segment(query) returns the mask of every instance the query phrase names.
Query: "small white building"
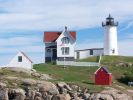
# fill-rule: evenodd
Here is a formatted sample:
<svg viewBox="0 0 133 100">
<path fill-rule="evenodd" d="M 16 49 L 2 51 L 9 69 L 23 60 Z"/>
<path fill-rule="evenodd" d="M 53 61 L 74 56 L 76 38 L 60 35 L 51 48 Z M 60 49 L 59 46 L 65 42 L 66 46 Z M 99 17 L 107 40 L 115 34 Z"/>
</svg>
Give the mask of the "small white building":
<svg viewBox="0 0 133 100">
<path fill-rule="evenodd" d="M 104 49 L 102 48 L 92 48 L 90 49 L 76 50 L 75 53 L 75 59 L 83 59 L 94 56 L 98 56 L 103 55 L 104 51 Z"/>
<path fill-rule="evenodd" d="M 33 67 L 33 63 L 29 58 L 24 52 L 19 52 L 10 62 L 7 66 L 8 67 L 16 67 L 28 69 L 32 69 Z"/>
</svg>

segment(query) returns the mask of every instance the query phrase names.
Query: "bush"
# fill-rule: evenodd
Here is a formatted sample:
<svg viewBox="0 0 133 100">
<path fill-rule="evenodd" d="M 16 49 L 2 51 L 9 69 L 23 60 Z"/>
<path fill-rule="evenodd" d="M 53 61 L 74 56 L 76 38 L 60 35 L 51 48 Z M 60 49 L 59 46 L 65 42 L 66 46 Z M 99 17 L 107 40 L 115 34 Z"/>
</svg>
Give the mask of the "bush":
<svg viewBox="0 0 133 100">
<path fill-rule="evenodd" d="M 126 84 L 128 84 L 128 82 L 133 82 L 133 74 L 131 73 L 125 73 L 124 76 L 123 76 L 117 80 L 120 82 Z"/>
</svg>

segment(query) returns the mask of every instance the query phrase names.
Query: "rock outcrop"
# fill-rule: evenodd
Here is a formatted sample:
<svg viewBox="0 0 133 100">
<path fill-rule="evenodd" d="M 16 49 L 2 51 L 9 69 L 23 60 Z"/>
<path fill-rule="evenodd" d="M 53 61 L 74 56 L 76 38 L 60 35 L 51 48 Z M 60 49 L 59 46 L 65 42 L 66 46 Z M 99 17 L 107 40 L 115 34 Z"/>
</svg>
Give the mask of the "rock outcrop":
<svg viewBox="0 0 133 100">
<path fill-rule="evenodd" d="M 37 71 L 24 72 L 24 70 L 22 70 L 24 74 L 28 73 L 27 76 L 22 74 L 22 76 L 18 74 L 19 73 L 21 73 L 20 68 L 18 71 L 17 69 L 17 74 L 16 77 L 14 73 L 9 75 L 8 75 L 5 73 L 0 76 L 3 78 L 0 78 L 0 100 L 133 100 L 133 97 L 127 93 L 125 93 L 122 91 L 109 87 L 102 91 L 98 93 L 94 93 L 90 92 L 90 90 L 86 88 L 84 89 L 78 86 L 79 85 L 70 84 L 63 82 L 50 82 L 45 78 L 50 76 L 46 74 L 42 74 L 35 72 Z M 16 70 L 12 69 L 10 70 L 14 72 L 16 71 Z M 132 92 L 131 90 L 128 92 Z M 40 77 L 44 76 L 43 77 L 43 78 Z M 53 78 L 48 78 L 51 79 Z M 18 75 L 20 76 L 17 76 Z"/>
</svg>

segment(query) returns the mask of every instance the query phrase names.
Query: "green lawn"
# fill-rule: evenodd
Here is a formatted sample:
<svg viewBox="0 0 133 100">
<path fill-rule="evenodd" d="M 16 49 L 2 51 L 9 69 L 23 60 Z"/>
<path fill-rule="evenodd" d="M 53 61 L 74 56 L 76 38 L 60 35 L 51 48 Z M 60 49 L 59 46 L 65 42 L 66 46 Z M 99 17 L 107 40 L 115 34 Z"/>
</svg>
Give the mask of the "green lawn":
<svg viewBox="0 0 133 100">
<path fill-rule="evenodd" d="M 63 66 L 59 66 L 50 64 L 36 64 L 38 65 L 34 65 L 34 69 L 36 69 L 38 71 L 43 73 L 43 72 L 51 75 L 56 79 L 55 82 L 59 81 L 63 81 L 71 84 L 75 84 L 79 85 L 84 88 L 84 87 L 88 87 L 90 89 L 94 92 L 95 91 L 99 91 L 103 89 L 103 87 L 101 86 L 95 86 L 94 83 L 94 73 L 98 67 L 80 67 L 68 66 L 68 67 L 64 69 Z"/>
<path fill-rule="evenodd" d="M 68 82 L 66 83 L 74 84 L 72 83 L 80 85 L 82 87 L 88 87 L 91 91 L 95 92 L 93 91 L 99 91 L 103 89 L 105 87 L 103 86 L 98 86 L 94 85 L 94 72 L 99 68 L 97 67 L 80 67 L 68 66 L 68 67 L 64 69 L 63 66 L 59 66 L 50 64 L 36 64 L 35 66 L 34 64 L 34 69 L 35 69 L 40 72 L 42 73 L 46 73 L 51 75 L 57 80 L 54 80 L 54 82 L 63 81 Z M 102 60 L 101 63 L 104 64 L 104 63 L 109 66 L 106 66 L 112 74 L 113 76 L 113 83 L 115 83 L 111 86 L 114 86 L 116 84 L 121 85 L 127 88 L 130 88 L 127 85 L 119 81 L 119 79 L 125 75 L 125 74 L 129 74 L 127 75 L 132 77 L 131 78 L 133 77 L 133 67 L 127 67 L 117 66 L 117 67 L 113 65 L 119 62 L 129 62 L 133 63 L 133 57 L 111 56 L 104 56 L 103 58 L 102 56 Z M 88 57 L 88 61 L 87 58 L 86 61 L 90 62 L 89 61 L 90 60 Z"/>
<path fill-rule="evenodd" d="M 133 63 L 133 57 L 121 56 L 102 56 L 101 63 L 104 64 L 111 65 L 109 64 L 113 65 L 121 62 L 128 63 Z"/>
</svg>

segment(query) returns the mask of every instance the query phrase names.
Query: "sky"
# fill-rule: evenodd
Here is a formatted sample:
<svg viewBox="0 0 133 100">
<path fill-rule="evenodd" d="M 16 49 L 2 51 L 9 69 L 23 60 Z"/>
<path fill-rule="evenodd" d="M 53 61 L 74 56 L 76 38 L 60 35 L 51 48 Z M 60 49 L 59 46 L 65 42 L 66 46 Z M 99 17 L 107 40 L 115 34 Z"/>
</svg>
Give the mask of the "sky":
<svg viewBox="0 0 133 100">
<path fill-rule="evenodd" d="M 31 59 L 35 63 L 43 63 L 45 55 L 45 46 L 43 42 L 44 31 L 63 31 L 66 25 L 70 31 L 72 30 L 77 32 L 77 38 L 76 49 L 83 49 L 103 47 L 103 36 L 104 30 L 100 23 L 106 19 L 110 13 L 115 20 L 119 22 L 118 31 L 118 40 L 119 54 L 126 56 L 133 56 L 133 5 L 133 0 L 78 0 L 0 0 L 0 65 L 5 65 L 9 63 L 12 58 L 18 53 L 16 52 L 22 51 L 26 53 Z"/>
</svg>

